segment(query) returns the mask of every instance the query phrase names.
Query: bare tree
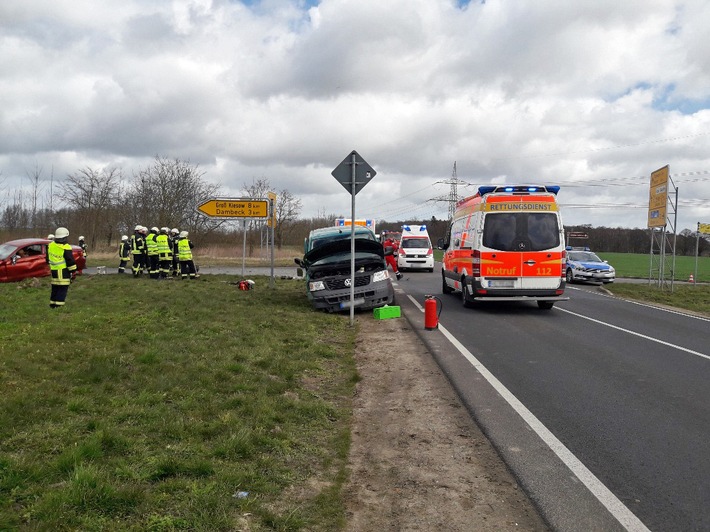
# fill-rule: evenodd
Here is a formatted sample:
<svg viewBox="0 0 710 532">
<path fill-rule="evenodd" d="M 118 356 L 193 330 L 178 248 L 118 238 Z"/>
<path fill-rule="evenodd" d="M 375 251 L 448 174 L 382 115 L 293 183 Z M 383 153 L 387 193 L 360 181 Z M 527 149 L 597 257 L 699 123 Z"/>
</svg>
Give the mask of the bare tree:
<svg viewBox="0 0 710 532">
<path fill-rule="evenodd" d="M 194 232 L 208 233 L 223 225 L 223 222 L 207 218 L 197 212 L 196 208 L 201 201 L 219 193 L 219 186 L 207 183 L 203 180 L 204 172 L 188 162 L 177 159 L 171 160 L 157 155 L 151 166 L 141 170 L 135 175 L 133 184 L 126 197 L 126 210 L 132 218 L 129 224 L 138 224 L 162 227 L 174 227 Z"/>
<path fill-rule="evenodd" d="M 115 168 L 98 170 L 88 167 L 73 174 L 68 175 L 67 180 L 60 184 L 59 197 L 64 200 L 73 212 L 74 223 L 78 226 L 76 230 L 85 235 L 90 248 L 95 247 L 98 237 L 107 237 L 109 243 L 117 224 L 116 217 L 116 206 L 121 193 L 120 184 L 122 175 L 120 170 Z"/>
<path fill-rule="evenodd" d="M 251 186 L 245 183 L 243 189 L 246 197 L 253 199 L 262 199 L 267 198 L 267 194 L 271 189 L 270 181 L 266 178 L 261 178 L 256 180 L 252 179 Z M 266 219 L 250 219 L 247 226 L 248 230 L 247 236 L 247 240 L 249 248 L 249 255 L 253 255 L 257 237 L 266 223 Z"/>
<path fill-rule="evenodd" d="M 0 219 L 3 227 L 8 230 L 13 231 L 28 229 L 31 215 L 30 211 L 25 208 L 23 197 L 22 190 L 16 190 L 11 201 L 5 208 Z"/>
<path fill-rule="evenodd" d="M 275 239 L 279 250 L 282 248 L 284 241 L 293 230 L 295 222 L 301 210 L 302 204 L 301 200 L 296 198 L 288 189 L 283 189 L 278 192 L 275 206 L 276 216 Z"/>
<path fill-rule="evenodd" d="M 30 191 L 31 195 L 30 199 L 31 221 L 31 228 L 36 230 L 38 223 L 37 217 L 38 209 L 38 202 L 40 194 L 42 191 L 42 185 L 41 181 L 42 169 L 37 163 L 32 173 L 26 172 L 28 178 L 30 182 L 31 189 Z"/>
</svg>

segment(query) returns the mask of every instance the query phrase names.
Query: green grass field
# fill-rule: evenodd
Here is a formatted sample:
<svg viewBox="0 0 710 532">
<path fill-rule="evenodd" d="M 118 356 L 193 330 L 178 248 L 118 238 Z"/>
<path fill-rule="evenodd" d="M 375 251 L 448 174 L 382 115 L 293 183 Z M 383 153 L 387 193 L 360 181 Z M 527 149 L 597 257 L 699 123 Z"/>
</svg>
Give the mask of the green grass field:
<svg viewBox="0 0 710 532">
<path fill-rule="evenodd" d="M 349 326 L 349 315 L 331 315 L 313 311 L 304 293 L 303 281 L 278 279 L 273 290 L 265 277 L 256 277 L 256 290 L 238 291 L 233 276 L 209 275 L 194 281 L 156 281 L 116 275 L 81 276 L 70 287 L 66 308 L 49 309 L 49 278 L 0 285 L 0 530 L 252 530 L 341 530 L 345 523 L 344 485 L 350 440 L 351 402 L 358 377 L 354 361 L 355 328 Z M 615 284 L 607 287 L 616 295 L 677 306 L 710 315 L 710 285 L 678 286 L 672 293 L 644 284 Z"/>
<path fill-rule="evenodd" d="M 646 254 L 604 253 L 597 253 L 603 260 L 607 260 L 616 270 L 617 277 L 643 278 L 648 279 L 651 265 L 650 256 Z M 680 256 L 675 257 L 675 280 L 680 281 L 687 281 L 692 273 L 696 282 L 710 282 L 710 257 L 699 257 L 697 260 L 697 277 L 695 279 L 696 257 Z"/>
<path fill-rule="evenodd" d="M 275 289 L 268 288 L 268 279 L 257 277 L 254 291 L 239 291 L 230 276 L 204 276 L 196 281 L 155 281 L 115 275 L 80 277 L 71 285 L 65 309 L 49 309 L 49 279 L 0 285 L 0 506 L 0 530 L 337 530 L 345 520 L 341 491 L 350 441 L 351 397 L 358 378 L 353 359 L 354 330 L 347 317 L 313 312 L 305 296 L 303 281 L 277 280 Z"/>
</svg>

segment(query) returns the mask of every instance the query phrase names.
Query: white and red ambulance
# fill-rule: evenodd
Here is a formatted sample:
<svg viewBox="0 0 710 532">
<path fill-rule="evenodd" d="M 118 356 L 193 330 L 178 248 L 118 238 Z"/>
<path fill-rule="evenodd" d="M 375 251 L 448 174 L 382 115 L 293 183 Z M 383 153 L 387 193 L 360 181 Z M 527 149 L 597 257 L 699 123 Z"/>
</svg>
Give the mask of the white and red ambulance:
<svg viewBox="0 0 710 532">
<path fill-rule="evenodd" d="M 555 302 L 569 299 L 563 295 L 565 287 L 566 256 L 563 227 L 557 201 L 558 186 L 505 185 L 479 187 L 478 193 L 459 202 L 446 237 L 439 243 L 444 252 L 442 263 L 442 289 L 444 293 L 460 292 L 464 306 L 469 307 L 475 301 L 535 301 L 541 309 L 551 309 Z"/>
</svg>

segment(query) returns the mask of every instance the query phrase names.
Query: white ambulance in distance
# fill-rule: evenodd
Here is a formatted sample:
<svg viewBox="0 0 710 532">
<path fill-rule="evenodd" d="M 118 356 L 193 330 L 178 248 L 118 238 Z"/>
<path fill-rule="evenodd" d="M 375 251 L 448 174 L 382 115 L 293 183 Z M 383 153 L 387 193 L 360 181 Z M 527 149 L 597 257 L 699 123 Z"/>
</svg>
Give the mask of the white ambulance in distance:
<svg viewBox="0 0 710 532">
<path fill-rule="evenodd" d="M 425 225 L 417 226 L 410 226 L 406 225 L 402 227 L 401 238 L 398 249 L 397 266 L 400 271 L 411 270 L 426 270 L 430 272 L 434 272 L 434 261 L 432 245 Z"/>
</svg>

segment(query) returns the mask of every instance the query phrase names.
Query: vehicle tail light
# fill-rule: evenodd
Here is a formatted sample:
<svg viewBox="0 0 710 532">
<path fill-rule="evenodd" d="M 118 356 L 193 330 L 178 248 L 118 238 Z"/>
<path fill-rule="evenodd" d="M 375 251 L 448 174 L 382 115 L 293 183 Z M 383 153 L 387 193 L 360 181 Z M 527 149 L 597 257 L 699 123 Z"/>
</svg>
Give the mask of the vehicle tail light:
<svg viewBox="0 0 710 532">
<path fill-rule="evenodd" d="M 473 250 L 472 255 L 472 275 L 475 277 L 480 277 L 481 273 L 481 255 L 480 250 Z"/>
<path fill-rule="evenodd" d="M 561 258 L 561 278 L 565 278 L 566 280 L 566 271 L 567 253 L 566 251 L 562 251 Z"/>
</svg>

